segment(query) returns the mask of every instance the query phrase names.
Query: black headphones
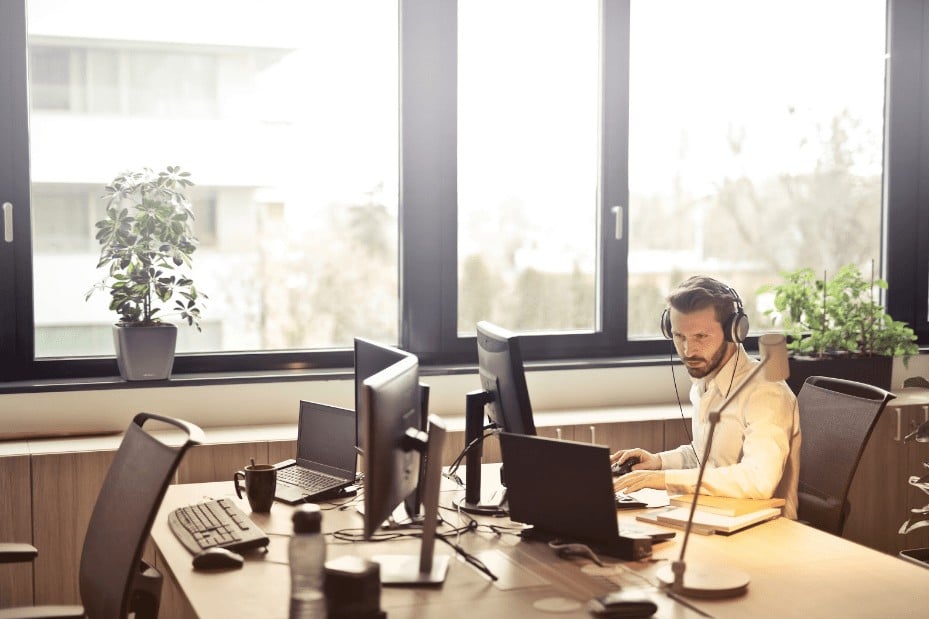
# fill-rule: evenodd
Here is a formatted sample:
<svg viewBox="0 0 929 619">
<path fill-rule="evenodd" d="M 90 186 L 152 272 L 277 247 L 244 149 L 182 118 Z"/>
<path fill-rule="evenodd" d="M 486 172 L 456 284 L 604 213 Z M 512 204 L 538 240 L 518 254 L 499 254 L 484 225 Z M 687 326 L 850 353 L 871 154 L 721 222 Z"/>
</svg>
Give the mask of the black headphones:
<svg viewBox="0 0 929 619">
<path fill-rule="evenodd" d="M 725 340 L 739 344 L 743 343 L 748 335 L 750 325 L 748 316 L 745 314 L 743 304 L 737 292 L 730 287 L 726 286 L 725 289 L 732 297 L 734 305 L 734 312 L 723 322 L 722 327 Z M 670 317 L 670 307 L 666 307 L 663 311 L 660 321 L 661 334 L 667 339 L 673 339 L 672 327 Z"/>
</svg>

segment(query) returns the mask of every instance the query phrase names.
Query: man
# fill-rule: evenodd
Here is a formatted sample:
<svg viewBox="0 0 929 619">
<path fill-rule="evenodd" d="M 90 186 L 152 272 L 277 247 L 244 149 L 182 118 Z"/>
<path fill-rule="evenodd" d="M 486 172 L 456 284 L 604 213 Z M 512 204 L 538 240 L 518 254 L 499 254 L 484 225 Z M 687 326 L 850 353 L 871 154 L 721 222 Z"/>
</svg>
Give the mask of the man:
<svg viewBox="0 0 929 619">
<path fill-rule="evenodd" d="M 642 449 L 621 450 L 612 455 L 611 461 L 622 463 L 633 456 L 640 459 L 631 472 L 616 479 L 614 489 L 630 492 L 644 488 L 666 489 L 670 494 L 695 493 L 699 465 L 704 457 L 709 428 L 708 415 L 725 401 L 729 393 L 744 380 L 758 361 L 748 356 L 741 344 L 748 332 L 748 321 L 737 293 L 729 287 L 709 277 L 696 276 L 685 281 L 669 295 L 667 308 L 662 316 L 662 333 L 671 339 L 691 378 L 690 400 L 693 405 L 692 430 L 693 443 L 668 451 L 652 453 Z M 767 382 L 760 371 L 725 409 L 715 430 L 713 443 L 701 489 L 702 494 L 747 498 L 784 498 L 786 502 L 783 512 L 786 517 L 796 519 L 800 447 L 800 428 L 796 398 L 784 381 Z"/>
</svg>

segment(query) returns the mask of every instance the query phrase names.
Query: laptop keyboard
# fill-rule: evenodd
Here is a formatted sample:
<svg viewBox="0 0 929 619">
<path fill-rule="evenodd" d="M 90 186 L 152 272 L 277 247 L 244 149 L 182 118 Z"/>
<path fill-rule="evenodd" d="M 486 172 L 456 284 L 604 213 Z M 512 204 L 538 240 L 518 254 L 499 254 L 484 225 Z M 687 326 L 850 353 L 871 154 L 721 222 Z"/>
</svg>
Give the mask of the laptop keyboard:
<svg viewBox="0 0 929 619">
<path fill-rule="evenodd" d="M 331 489 L 344 484 L 344 480 L 340 478 L 313 471 L 297 466 L 291 466 L 278 470 L 278 480 L 297 486 L 305 490 L 310 494 L 313 494 Z"/>
</svg>

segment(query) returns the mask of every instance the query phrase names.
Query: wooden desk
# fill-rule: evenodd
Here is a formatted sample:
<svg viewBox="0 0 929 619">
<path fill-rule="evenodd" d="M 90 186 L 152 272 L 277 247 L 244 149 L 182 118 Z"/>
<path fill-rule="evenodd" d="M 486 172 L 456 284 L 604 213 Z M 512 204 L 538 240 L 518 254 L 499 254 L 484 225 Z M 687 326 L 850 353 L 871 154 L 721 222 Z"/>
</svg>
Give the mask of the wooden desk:
<svg viewBox="0 0 929 619">
<path fill-rule="evenodd" d="M 929 570 L 782 518 L 727 537 L 692 535 L 688 546 L 687 561 L 716 562 L 744 570 L 752 577 L 747 594 L 739 599 L 717 601 L 695 600 L 693 605 L 716 618 L 772 617 L 805 619 L 843 617 L 922 618 L 929 616 Z M 657 567 L 678 556 L 682 535 L 654 547 L 655 562 L 613 563 L 602 569 L 585 559 L 558 559 L 546 545 L 482 531 L 463 534 L 459 543 L 472 554 L 478 554 L 501 579 L 496 584 L 463 561 L 452 560 L 446 582 L 439 588 L 382 588 L 381 605 L 391 619 L 409 617 L 472 618 L 479 617 L 591 617 L 584 607 L 590 598 L 618 588 L 639 589 L 660 604 L 656 617 L 689 619 L 702 616 L 657 591 L 653 574 Z M 158 565 L 168 580 L 173 579 L 195 615 L 204 618 L 287 618 L 290 573 L 286 563 L 291 507 L 277 503 L 268 515 L 253 515 L 254 521 L 272 537 L 267 553 L 248 556 L 244 569 L 215 573 L 194 572 L 190 556 L 169 530 L 165 519 L 171 509 L 209 497 L 231 497 L 249 514 L 248 505 L 236 499 L 230 482 L 170 486 L 152 530 Z M 344 555 L 418 554 L 418 539 L 377 543 L 342 543 L 329 538 L 328 558 Z M 325 532 L 361 527 L 361 517 L 351 508 L 325 510 L 322 523 Z M 575 610 L 557 613 L 538 610 L 547 601 L 576 603 Z M 448 545 L 437 541 L 436 553 L 455 554 Z M 443 518 L 454 524 L 459 516 L 442 509 Z M 449 505 L 454 495 L 446 490 L 441 503 Z M 508 519 L 483 519 L 501 525 L 510 524 Z M 628 511 L 620 519 L 633 518 Z"/>
</svg>

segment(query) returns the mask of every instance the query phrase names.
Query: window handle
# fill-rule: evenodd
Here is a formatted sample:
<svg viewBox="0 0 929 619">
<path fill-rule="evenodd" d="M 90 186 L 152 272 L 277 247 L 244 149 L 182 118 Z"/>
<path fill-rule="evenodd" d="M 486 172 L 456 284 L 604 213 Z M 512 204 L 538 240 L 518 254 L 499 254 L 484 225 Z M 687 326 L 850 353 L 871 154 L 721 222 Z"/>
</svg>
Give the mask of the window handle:
<svg viewBox="0 0 929 619">
<path fill-rule="evenodd" d="M 13 205 L 9 202 L 4 202 L 2 206 L 3 216 L 4 241 L 10 244 L 13 240 Z"/>
<path fill-rule="evenodd" d="M 623 206 L 614 206 L 610 209 L 615 216 L 615 230 L 614 232 L 616 240 L 621 240 L 623 237 Z"/>
</svg>

